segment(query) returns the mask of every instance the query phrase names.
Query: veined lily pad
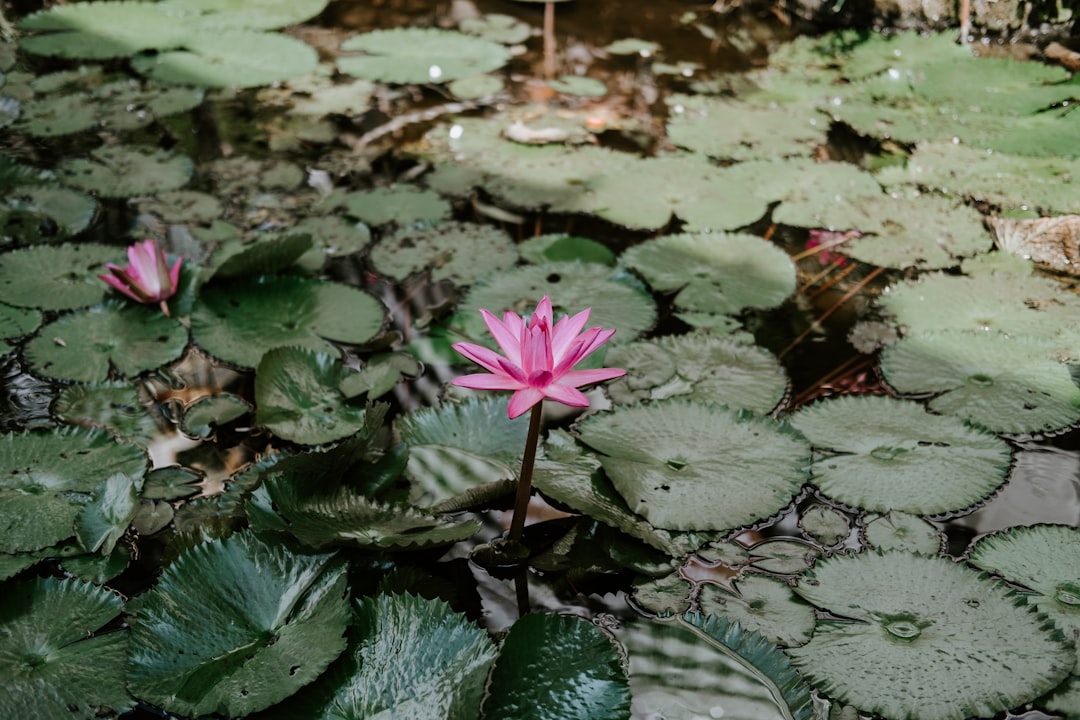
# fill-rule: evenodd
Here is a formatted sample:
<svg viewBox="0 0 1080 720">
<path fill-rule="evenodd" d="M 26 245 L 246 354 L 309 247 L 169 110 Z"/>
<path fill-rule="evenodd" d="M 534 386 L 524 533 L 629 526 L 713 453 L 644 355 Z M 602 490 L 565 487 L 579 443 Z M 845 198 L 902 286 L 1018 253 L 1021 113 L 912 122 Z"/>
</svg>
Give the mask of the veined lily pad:
<svg viewBox="0 0 1080 720">
<path fill-rule="evenodd" d="M 944 548 L 945 536 L 934 525 L 920 517 L 897 511 L 891 511 L 886 514 L 869 518 L 863 531 L 864 540 L 871 546 L 881 550 L 902 550 L 929 555 L 937 555 Z"/>
<path fill-rule="evenodd" d="M 790 111 L 782 107 L 758 108 L 734 100 L 676 94 L 666 100 L 670 110 L 670 118 L 667 125 L 668 138 L 676 145 L 717 158 L 740 160 L 762 159 L 795 155 L 810 156 L 818 146 L 825 144 L 829 122 L 827 117 L 808 106 L 797 107 Z"/>
<path fill-rule="evenodd" d="M 57 175 L 64 184 L 104 196 L 121 198 L 154 193 L 178 189 L 187 183 L 193 171 L 191 159 L 156 148 L 140 148 L 122 145 L 99 147 L 92 152 L 90 158 L 71 158 L 61 161 L 57 168 Z"/>
<path fill-rule="evenodd" d="M 264 353 L 275 347 L 294 345 L 318 351 L 332 350 L 329 340 L 350 343 L 363 343 L 372 338 L 383 325 L 383 306 L 370 295 L 346 286 L 297 277 L 267 277 L 231 283 L 228 287 L 208 286 L 203 289 L 191 315 L 192 334 L 198 345 L 217 357 L 244 367 L 255 367 Z"/>
<path fill-rule="evenodd" d="M 261 238 L 255 241 L 238 247 L 218 264 L 213 273 L 213 278 L 227 279 L 234 278 L 249 278 L 261 275 L 267 275 L 287 269 L 295 263 L 312 248 L 312 239 L 310 235 L 298 233 L 291 233 L 286 235 Z M 215 262 L 219 259 L 215 255 Z"/>
<path fill-rule="evenodd" d="M 468 337 L 475 339 L 487 337 L 488 333 L 478 310 L 484 308 L 500 316 L 506 310 L 522 313 L 530 312 L 539 298 L 549 293 L 558 304 L 555 308 L 555 315 L 576 313 L 587 307 L 592 307 L 588 325 L 617 329 L 610 343 L 628 343 L 654 324 L 656 311 L 651 297 L 636 285 L 633 279 L 608 267 L 591 263 L 575 263 L 562 262 L 514 268 L 489 276 L 471 289 L 459 305 L 458 315 Z"/>
<path fill-rule="evenodd" d="M 105 271 L 106 262 L 121 260 L 122 252 L 119 248 L 89 243 L 82 243 L 77 245 L 42 246 L 7 252 L 0 256 L 0 301 L 20 307 L 32 307 L 44 310 L 65 310 L 88 306 L 101 301 L 108 288 L 96 275 Z"/>
<path fill-rule="evenodd" d="M 547 262 L 589 262 L 607 265 L 615 265 L 615 253 L 598 241 L 566 234 L 547 234 L 533 237 L 519 244 L 518 250 L 522 258 L 528 262 L 535 264 Z"/>
<path fill-rule="evenodd" d="M 770 413 L 782 400 L 789 384 L 782 368 L 773 356 L 760 348 L 730 339 L 699 332 L 651 341 L 642 341 L 614 347 L 605 357 L 605 364 L 625 369 L 628 374 L 604 386 L 614 402 L 625 403 L 646 399 L 659 400 L 676 397 L 735 408 L 744 408 L 759 414 Z"/>
<path fill-rule="evenodd" d="M 239 396 L 229 393 L 219 393 L 200 398 L 185 408 L 181 422 L 181 428 L 184 433 L 192 437 L 208 438 L 213 435 L 215 426 L 226 424 L 248 414 L 254 409 L 251 404 Z"/>
<path fill-rule="evenodd" d="M 71 424 L 104 428 L 115 434 L 145 447 L 158 432 L 157 424 L 146 403 L 141 399 L 137 388 L 129 382 L 121 381 L 72 385 L 63 389 L 54 404 L 53 411 L 61 420 Z"/>
<path fill-rule="evenodd" d="M 1080 420 L 1080 388 L 1072 382 L 1067 366 L 1050 358 L 1050 349 L 1043 343 L 1022 337 L 1010 337 L 1003 334 L 968 334 L 957 330 L 909 335 L 883 351 L 881 366 L 886 381 L 900 393 L 940 393 L 928 404 L 933 411 L 957 416 L 996 432 L 1014 433 L 1053 432 L 1066 428 Z"/>
<path fill-rule="evenodd" d="M 67 718 L 74 720 L 92 720 L 100 716 L 103 707 L 120 713 L 135 704 L 124 686 L 128 633 L 122 630 L 98 633 L 121 613 L 124 601 L 115 592 L 83 582 L 49 577 L 35 579 L 7 586 L 0 602 L 0 672 L 4 672 L 5 686 L 0 695 L 0 712 L 4 717 Z"/>
<path fill-rule="evenodd" d="M 188 36 L 182 43 L 185 50 L 175 50 L 135 58 L 131 64 L 137 71 L 153 79 L 164 82 L 215 87 L 255 87 L 311 73 L 318 64 L 318 57 L 314 48 L 290 36 L 242 30 L 229 30 Z"/>
<path fill-rule="evenodd" d="M 952 560 L 897 552 L 864 554 L 837 556 L 822 561 L 796 586 L 797 593 L 816 605 L 851 619 L 820 621 L 809 644 L 786 651 L 810 682 L 828 697 L 895 720 L 953 720 L 989 716 L 1031 700 L 1057 685 L 1069 672 L 1075 661 L 1074 651 L 1052 624 L 1006 587 Z"/>
<path fill-rule="evenodd" d="M 738 622 L 744 630 L 760 633 L 771 642 L 784 647 L 800 646 L 809 641 L 814 628 L 815 616 L 813 608 L 798 598 L 786 583 L 757 574 L 746 574 L 735 581 L 737 591 L 733 594 L 708 583 L 703 584 L 699 596 L 701 612 L 706 615 L 714 614 L 725 618 L 730 622 Z"/>
<path fill-rule="evenodd" d="M 643 275 L 654 289 L 663 291 L 680 290 L 674 301 L 682 308 L 723 314 L 736 313 L 746 308 L 770 308 L 781 304 L 795 289 L 795 267 L 787 254 L 767 241 L 752 235 L 737 233 L 666 235 L 633 247 L 622 254 L 623 262 Z"/>
<path fill-rule="evenodd" d="M 369 227 L 361 222 L 351 222 L 343 218 L 333 216 L 317 217 L 307 217 L 292 228 L 293 233 L 306 234 L 311 236 L 316 247 L 320 251 L 320 261 L 324 256 L 337 257 L 350 255 L 367 247 L 371 241 L 371 232 Z"/>
<path fill-rule="evenodd" d="M 101 482 L 113 475 L 140 476 L 146 468 L 147 458 L 138 447 L 119 442 L 106 433 L 75 428 L 66 428 L 47 433 L 9 434 L 0 438 L 0 526 L 0 551 L 9 553 L 36 550 L 54 545 L 75 534 L 74 523 L 83 505 L 90 500 L 91 493 Z"/>
<path fill-rule="evenodd" d="M 20 308 L 0 303 L 0 339 L 9 340 L 27 335 L 35 330 L 41 324 L 42 316 L 40 311 L 30 308 Z"/>
<path fill-rule="evenodd" d="M 339 57 L 337 65 L 341 72 L 370 80 L 397 83 L 442 83 L 494 70 L 505 64 L 510 58 L 509 50 L 497 43 L 454 32 L 431 28 L 399 28 L 388 30 L 380 30 L 357 35 L 344 41 L 341 46 L 343 52 L 364 54 Z"/>
<path fill-rule="evenodd" d="M 49 377 L 86 382 L 105 381 L 113 370 L 129 378 L 144 371 L 154 369 L 179 358 L 187 345 L 187 331 L 182 325 L 162 314 L 158 308 L 117 301 L 109 301 L 92 308 L 62 317 L 43 328 L 41 333 L 27 344 L 24 354 L 35 372 Z"/>
<path fill-rule="evenodd" d="M 112 553 L 119 540 L 127 530 L 137 511 L 139 482 L 124 474 L 119 473 L 111 476 L 96 487 L 89 502 L 83 506 L 75 523 L 76 534 L 81 545 L 91 552 L 99 552 L 106 556 Z"/>
<path fill-rule="evenodd" d="M 486 275 L 510 268 L 517 261 L 517 252 L 506 233 L 492 226 L 457 222 L 440 224 L 427 229 L 406 228 L 383 240 L 371 249 L 371 260 L 378 271 L 398 280 L 414 273 L 429 269 L 433 280 L 448 279 L 459 285 L 470 285 Z"/>
<path fill-rule="evenodd" d="M 259 363 L 255 377 L 256 423 L 269 429 L 282 438 L 295 442 L 309 444 L 321 444 L 347 437 L 364 427 L 365 408 L 361 405 L 350 404 L 338 389 L 343 378 L 352 372 L 335 357 L 304 348 L 290 347 L 278 347 L 265 353 Z"/>
<path fill-rule="evenodd" d="M 839 509 L 823 503 L 816 502 L 801 510 L 798 523 L 803 532 L 815 542 L 824 547 L 832 547 L 838 545 L 848 538 L 851 532 L 851 519 Z"/>
<path fill-rule="evenodd" d="M 159 118 L 189 110 L 199 105 L 203 99 L 203 90 L 195 88 L 141 88 L 137 82 L 117 81 L 98 88 L 91 93 L 77 94 L 49 95 L 24 103 L 16 129 L 42 138 L 72 133 L 93 127 L 99 127 L 110 130 L 134 130 L 151 124 Z"/>
<path fill-rule="evenodd" d="M 132 636 L 128 684 L 134 694 L 169 710 L 189 716 L 220 712 L 233 716 L 245 715 L 277 703 L 320 675 L 345 647 L 344 633 L 349 620 L 344 562 L 329 554 L 299 554 L 277 544 L 267 544 L 248 532 L 217 541 L 208 542 L 189 550 L 168 566 L 139 609 Z"/>
<path fill-rule="evenodd" d="M 6 203 L 12 211 L 29 213 L 51 219 L 60 227 L 59 236 L 64 237 L 78 234 L 87 228 L 97 215 L 98 206 L 96 201 L 88 195 L 65 188 L 46 186 L 18 186 L 7 191 Z M 4 214 L 0 211 L 0 224 Z"/>
<path fill-rule="evenodd" d="M 403 226 L 419 222 L 435 223 L 449 219 L 451 212 L 450 204 L 433 191 L 420 189 L 411 185 L 404 185 L 386 188 L 376 188 L 372 190 L 349 193 L 341 200 L 348 213 L 370 225 L 376 226 L 392 223 Z M 481 231 L 476 228 L 477 234 Z"/>
<path fill-rule="evenodd" d="M 680 530 L 732 530 L 771 516 L 787 505 L 805 481 L 803 466 L 809 455 L 809 447 L 798 435 L 772 421 L 721 408 L 676 401 L 665 401 L 646 406 L 631 406 L 586 418 L 577 429 L 583 442 L 603 454 L 601 462 L 607 475 L 631 508 L 657 527 Z"/>
<path fill-rule="evenodd" d="M 881 512 L 896 510 L 914 514 L 935 515 L 971 507 L 994 493 L 1006 479 L 1011 455 L 1008 444 L 990 433 L 968 426 L 956 417 L 930 415 L 921 404 L 880 396 L 863 395 L 830 398 L 801 409 L 790 418 L 791 424 L 806 436 L 821 454 L 810 468 L 813 481 L 826 495 L 850 506 Z"/>
</svg>

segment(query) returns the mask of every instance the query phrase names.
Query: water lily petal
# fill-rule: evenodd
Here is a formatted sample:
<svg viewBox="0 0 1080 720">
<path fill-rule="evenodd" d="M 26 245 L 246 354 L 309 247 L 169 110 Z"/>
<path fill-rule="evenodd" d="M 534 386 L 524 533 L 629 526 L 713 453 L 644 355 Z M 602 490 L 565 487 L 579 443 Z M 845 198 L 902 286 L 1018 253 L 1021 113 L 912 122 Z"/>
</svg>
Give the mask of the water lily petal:
<svg viewBox="0 0 1080 720">
<path fill-rule="evenodd" d="M 559 380 L 559 384 L 568 386 L 579 387 L 620 377 L 626 374 L 625 370 L 613 368 L 596 368 L 598 369 L 575 370 L 569 371 L 563 374 Z"/>
<path fill-rule="evenodd" d="M 517 390 L 522 389 L 522 383 L 516 381 L 503 375 L 499 375 L 482 373 L 477 373 L 456 377 L 451 382 L 452 385 L 473 389 L 486 390 Z"/>
<path fill-rule="evenodd" d="M 559 383 L 555 383 L 547 386 L 544 390 L 545 396 L 563 404 L 574 407 L 587 407 L 589 404 L 588 398 L 577 388 Z"/>
<path fill-rule="evenodd" d="M 518 417 L 544 398 L 544 393 L 537 389 L 533 388 L 525 388 L 515 392 L 510 401 L 508 408 L 508 414 L 511 419 Z"/>
<path fill-rule="evenodd" d="M 505 374 L 501 364 L 505 360 L 496 353 L 488 348 L 470 343 L 457 343 L 452 345 L 453 349 L 462 355 L 485 368 L 490 372 L 497 374 Z"/>
<path fill-rule="evenodd" d="M 515 324 L 509 318 L 518 318 L 511 313 L 507 313 L 508 317 L 501 321 L 487 310 L 481 309 L 480 311 L 488 328 L 496 342 L 505 355 L 514 365 L 521 367 L 520 332 L 515 333 Z"/>
</svg>

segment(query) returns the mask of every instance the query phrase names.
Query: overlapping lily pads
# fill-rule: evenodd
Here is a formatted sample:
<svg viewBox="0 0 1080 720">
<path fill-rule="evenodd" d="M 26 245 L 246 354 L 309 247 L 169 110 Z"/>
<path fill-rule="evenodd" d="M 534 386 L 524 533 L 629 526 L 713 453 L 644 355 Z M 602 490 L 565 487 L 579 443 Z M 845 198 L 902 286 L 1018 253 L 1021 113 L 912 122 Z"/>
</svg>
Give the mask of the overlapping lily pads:
<svg viewBox="0 0 1080 720">
<path fill-rule="evenodd" d="M 913 514 L 934 515 L 970 507 L 994 493 L 1006 479 L 1011 457 L 1009 446 L 994 435 L 969 426 L 955 417 L 928 414 L 921 404 L 884 397 L 885 396 L 844 396 L 821 401 L 798 411 L 790 419 L 791 424 L 809 439 L 820 454 L 810 469 L 813 481 L 826 495 L 848 505 L 878 512 L 897 510 Z"/>
<path fill-rule="evenodd" d="M 1012 591 L 988 577 L 948 559 L 897 552 L 863 554 L 838 556 L 822 561 L 796 586 L 796 592 L 817 606 L 841 615 L 843 619 L 819 621 L 809 644 L 786 651 L 813 686 L 828 697 L 895 720 L 960 720 L 993 715 L 1031 700 L 1057 685 L 1070 671 L 1075 661 L 1073 648 L 1053 625 Z"/>
</svg>

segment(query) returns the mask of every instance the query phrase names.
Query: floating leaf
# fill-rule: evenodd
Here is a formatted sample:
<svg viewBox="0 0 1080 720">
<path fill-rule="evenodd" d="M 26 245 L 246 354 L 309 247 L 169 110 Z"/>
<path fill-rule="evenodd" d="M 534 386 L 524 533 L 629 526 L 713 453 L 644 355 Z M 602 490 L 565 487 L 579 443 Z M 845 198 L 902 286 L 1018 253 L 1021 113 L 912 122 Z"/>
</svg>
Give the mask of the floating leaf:
<svg viewBox="0 0 1080 720">
<path fill-rule="evenodd" d="M 528 24 L 512 16 L 498 13 L 488 13 L 478 17 L 464 18 L 459 24 L 460 30 L 465 33 L 478 36 L 490 41 L 510 45 L 516 45 L 524 42 L 530 37 L 532 29 Z"/>
<path fill-rule="evenodd" d="M 138 484 L 130 477 L 118 473 L 108 478 L 96 488 L 90 500 L 81 510 L 75 524 L 76 533 L 80 542 L 87 550 L 105 555 L 112 553 L 119 539 L 123 536 L 135 515 L 138 504 Z"/>
<path fill-rule="evenodd" d="M 402 279 L 413 273 L 428 270 L 433 280 L 448 279 L 459 285 L 470 285 L 486 275 L 510 268 L 517 261 L 517 252 L 506 233 L 490 225 L 452 222 L 440 224 L 427 229 L 406 228 L 381 241 L 371 250 L 371 260 L 377 270 L 396 279 Z"/>
<path fill-rule="evenodd" d="M 38 328 L 42 319 L 42 315 L 40 311 L 30 308 L 20 308 L 0 303 L 0 339 L 12 340 L 29 334 Z"/>
<path fill-rule="evenodd" d="M 95 200 L 87 195 L 64 188 L 45 186 L 19 186 L 8 191 L 6 201 L 8 206 L 15 211 L 28 213 L 50 219 L 59 226 L 58 237 L 66 237 L 78 234 L 87 228 L 97 215 L 98 206 Z"/>
<path fill-rule="evenodd" d="M 822 561 L 796 586 L 796 592 L 817 606 L 851 619 L 820 621 L 809 644 L 786 651 L 810 682 L 828 697 L 895 720 L 953 720 L 989 716 L 1030 701 L 1060 683 L 1075 662 L 1073 649 L 1050 623 L 1013 592 L 985 576 L 947 558 L 918 556 L 900 552 L 835 556 Z"/>
<path fill-rule="evenodd" d="M 735 581 L 737 590 L 734 594 L 709 583 L 703 584 L 699 596 L 701 614 L 721 616 L 729 622 L 737 622 L 744 630 L 759 633 L 772 643 L 785 647 L 800 646 L 809 641 L 814 628 L 815 616 L 813 608 L 798 598 L 786 583 L 757 574 L 745 574 Z"/>
<path fill-rule="evenodd" d="M 1071 380 L 1068 368 L 1050 358 L 1050 349 L 1044 344 L 1022 337 L 1010 337 L 1003 334 L 967 334 L 956 330 L 907 336 L 882 352 L 881 367 L 885 380 L 900 393 L 940 393 L 930 401 L 929 407 L 936 412 L 958 416 L 995 432 L 1018 433 L 1058 431 L 1080 421 L 1080 389 Z"/>
<path fill-rule="evenodd" d="M 522 258 L 528 262 L 535 264 L 547 262 L 589 262 L 611 266 L 615 264 L 615 254 L 608 248 L 595 240 L 564 234 L 547 234 L 531 238 L 518 245 L 518 251 Z"/>
<path fill-rule="evenodd" d="M 738 233 L 701 233 L 664 236 L 635 246 L 623 253 L 623 262 L 643 275 L 654 289 L 663 291 L 680 290 L 675 300 L 679 307 L 714 313 L 736 313 L 746 308 L 769 308 L 781 304 L 795 289 L 795 268 L 789 257 L 780 249 L 759 237 Z"/>
<path fill-rule="evenodd" d="M 140 211 L 155 214 L 167 223 L 209 224 L 223 215 L 223 207 L 218 198 L 213 195 L 193 190 L 178 190 L 159 194 L 155 197 L 139 202 Z"/>
<path fill-rule="evenodd" d="M 123 603 L 118 593 L 83 582 L 49 577 L 35 579 L 7 586 L 0 601 L 0 667 L 5 677 L 4 690 L 0 694 L 0 715 L 11 718 L 70 718 L 74 720 L 91 720 L 101 716 L 102 707 L 121 713 L 135 704 L 124 687 L 128 633 L 118 629 L 100 632 L 123 611 Z"/>
<path fill-rule="evenodd" d="M 168 566 L 139 609 L 132 636 L 128 684 L 134 694 L 177 714 L 200 715 L 218 712 L 233 716 L 245 715 L 277 703 L 320 675 L 345 647 L 344 632 L 349 619 L 344 562 L 329 554 L 299 554 L 277 544 L 267 544 L 249 533 L 239 533 L 223 540 L 207 542 L 186 552 Z"/>
<path fill-rule="evenodd" d="M 347 286 L 297 277 L 267 277 L 235 281 L 226 286 L 210 286 L 203 288 L 191 315 L 192 336 L 201 347 L 221 359 L 246 367 L 255 367 L 264 353 L 275 347 L 298 346 L 325 352 L 333 349 L 329 342 L 362 343 L 371 339 L 382 326 L 384 309 L 380 303 L 368 294 Z"/>
<path fill-rule="evenodd" d="M 250 413 L 255 409 L 251 404 L 239 396 L 228 393 L 221 393 L 200 398 L 185 408 L 181 422 L 181 429 L 188 436 L 206 438 L 213 436 L 215 427 L 226 424 Z"/>
<path fill-rule="evenodd" d="M 212 277 L 216 279 L 245 278 L 271 274 L 287 269 L 295 263 L 312 248 L 312 239 L 309 234 L 291 233 L 286 235 L 263 238 L 238 248 L 217 266 Z"/>
<path fill-rule="evenodd" d="M 371 232 L 367 225 L 361 222 L 350 222 L 343 218 L 332 216 L 324 217 L 309 217 L 302 220 L 291 229 L 293 233 L 310 235 L 316 246 L 320 251 L 320 265 L 323 256 L 337 257 L 350 255 L 367 247 L 371 241 Z"/>
<path fill-rule="evenodd" d="M 36 372 L 49 377 L 86 382 L 103 381 L 114 371 L 128 377 L 159 367 L 179 358 L 187 345 L 187 331 L 182 325 L 162 314 L 159 309 L 118 301 L 109 301 L 88 310 L 64 316 L 43 328 L 41 333 L 27 344 L 25 351 L 27 360 Z"/>
<path fill-rule="evenodd" d="M 838 509 L 822 503 L 814 503 L 800 511 L 799 526 L 805 534 L 819 544 L 825 547 L 835 546 L 847 539 L 851 532 L 851 522 L 847 515 Z"/>
<path fill-rule="evenodd" d="M 182 43 L 185 49 L 164 52 L 133 58 L 132 65 L 135 70 L 161 82 L 218 87 L 253 87 L 265 85 L 310 73 L 317 67 L 318 59 L 315 49 L 299 40 L 285 35 L 239 30 L 230 30 L 189 36 Z"/>
<path fill-rule="evenodd" d="M 813 481 L 826 495 L 850 506 L 884 513 L 894 510 L 923 515 L 935 515 L 971 507 L 993 494 L 1005 481 L 1011 460 L 1010 446 L 992 434 L 973 428 L 956 418 L 929 414 L 921 404 L 880 396 L 863 395 L 832 397 L 801 409 L 788 420 L 822 453 L 810 468 Z"/>
<path fill-rule="evenodd" d="M 577 429 L 582 441 L 599 452 L 605 472 L 633 510 L 659 528 L 682 530 L 731 530 L 771 516 L 784 507 L 806 480 L 803 469 L 810 448 L 799 436 L 772 421 L 717 407 L 677 401 L 664 401 L 645 406 L 630 406 L 586 418 Z"/>
<path fill-rule="evenodd" d="M 185 18 L 169 15 L 159 3 L 97 1 L 99 2 L 53 7 L 27 16 L 19 22 L 20 29 L 35 31 L 60 31 L 21 39 L 20 48 L 28 52 L 65 58 L 94 59 L 123 58 L 147 49 L 176 47 L 194 28 Z"/>
<path fill-rule="evenodd" d="M 200 491 L 200 483 L 205 479 L 203 475 L 177 465 L 156 468 L 150 472 L 146 474 L 141 494 L 143 499 L 153 499 L 174 500 L 190 496 Z"/>
<path fill-rule="evenodd" d="M 144 446 L 148 446 L 153 438 L 159 431 L 154 417 L 139 395 L 138 389 L 130 382 L 113 381 L 108 382 L 72 385 L 63 389 L 54 404 L 53 411 L 58 418 L 70 424 L 104 428 L 115 434 Z"/>
<path fill-rule="evenodd" d="M 493 75 L 478 75 L 455 80 L 449 84 L 448 89 L 454 96 L 464 99 L 479 99 L 493 96 L 503 91 L 505 87 L 503 80 Z"/>
<path fill-rule="evenodd" d="M 497 43 L 454 32 L 431 28 L 397 28 L 389 30 L 379 30 L 354 36 L 341 43 L 341 51 L 366 53 L 361 56 L 339 57 L 337 65 L 341 72 L 370 80 L 395 83 L 442 83 L 494 70 L 505 64 L 510 58 L 509 50 Z"/>
<path fill-rule="evenodd" d="M 56 168 L 57 175 L 62 183 L 106 197 L 123 198 L 178 189 L 187 183 L 193 171 L 192 161 L 187 157 L 156 148 L 141 148 L 123 145 L 101 147 L 93 151 L 90 158 L 69 158 L 61 161 Z"/>
<path fill-rule="evenodd" d="M 152 87 L 144 89 L 135 81 L 116 81 L 102 86 L 89 93 L 77 94 L 56 94 L 34 99 L 24 103 L 16 129 L 40 137 L 49 137 L 68 134 L 95 127 L 111 130 L 133 130 L 148 126 L 163 117 L 189 110 L 201 104 L 204 96 L 202 90 L 197 88 L 178 88 L 164 89 Z"/>
<path fill-rule="evenodd" d="M 679 146 L 714 157 L 735 160 L 752 160 L 797 155 L 811 155 L 817 147 L 825 144 L 829 123 L 827 118 L 808 106 L 787 109 L 783 107 L 757 108 L 732 99 L 675 94 L 665 100 L 671 113 L 666 127 L 669 140 Z"/>
<path fill-rule="evenodd" d="M 627 717 L 630 710 L 630 693 L 624 668 L 622 652 L 616 641 L 595 625 L 580 617 L 536 613 L 526 615 L 514 623 L 501 645 L 486 690 L 481 717 L 487 719 L 514 717 L 523 720 L 538 720 L 555 717 L 571 720 L 613 720 Z"/>
<path fill-rule="evenodd" d="M 370 225 L 376 226 L 392 223 L 402 226 L 411 225 L 419 222 L 436 223 L 449 219 L 451 212 L 450 204 L 433 191 L 420 189 L 410 185 L 403 185 L 350 193 L 341 200 L 349 215 L 357 218 Z M 456 228 L 463 233 L 474 234 L 478 237 L 485 237 L 479 226 L 460 225 Z"/>
<path fill-rule="evenodd" d="M 602 81 L 589 77 L 569 75 L 565 75 L 547 82 L 548 86 L 556 92 L 569 95 L 588 97 L 602 97 L 608 93 L 608 88 Z"/>
<path fill-rule="evenodd" d="M 891 511 L 886 514 L 868 518 L 863 532 L 866 542 L 872 547 L 882 550 L 902 550 L 930 555 L 936 555 L 944 548 L 945 537 L 933 524 L 917 516 L 897 511 Z"/>
<path fill-rule="evenodd" d="M 76 245 L 42 246 L 12 251 L 0 255 L 0 300 L 11 305 L 49 310 L 65 310 L 88 306 L 101 301 L 108 287 L 96 276 L 105 270 L 105 263 L 120 260 L 121 252 L 118 248 L 90 243 L 83 243 Z"/>
<path fill-rule="evenodd" d="M 256 423 L 269 429 L 281 438 L 304 444 L 322 444 L 347 437 L 364 427 L 365 407 L 350 404 L 337 388 L 344 377 L 352 372 L 335 357 L 304 348 L 279 347 L 265 353 L 259 363 L 255 377 Z"/>
<path fill-rule="evenodd" d="M 156 5 L 170 15 L 196 16 L 200 30 L 234 29 L 239 28 L 269 30 L 302 23 L 319 15 L 328 4 L 328 0 L 162 0 Z"/>
</svg>

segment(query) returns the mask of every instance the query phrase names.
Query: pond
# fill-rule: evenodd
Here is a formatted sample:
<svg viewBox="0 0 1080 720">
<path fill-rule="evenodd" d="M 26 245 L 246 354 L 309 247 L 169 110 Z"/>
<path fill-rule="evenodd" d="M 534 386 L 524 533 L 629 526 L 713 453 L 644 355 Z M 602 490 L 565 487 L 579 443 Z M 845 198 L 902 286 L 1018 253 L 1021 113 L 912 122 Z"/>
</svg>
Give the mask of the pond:
<svg viewBox="0 0 1080 720">
<path fill-rule="evenodd" d="M 50 6 L 16 2 L 0 27 L 0 331 L 5 339 L 0 414 L 0 716 L 26 718 L 788 718 L 1080 718 L 1080 211 L 1076 55 L 1049 30 L 964 43 L 926 17 L 892 18 L 924 32 L 850 29 L 866 7 L 831 17 L 806 5 L 545 2 L 103 0 Z M 976 32 L 1015 25 L 975 8 Z"/>
</svg>

